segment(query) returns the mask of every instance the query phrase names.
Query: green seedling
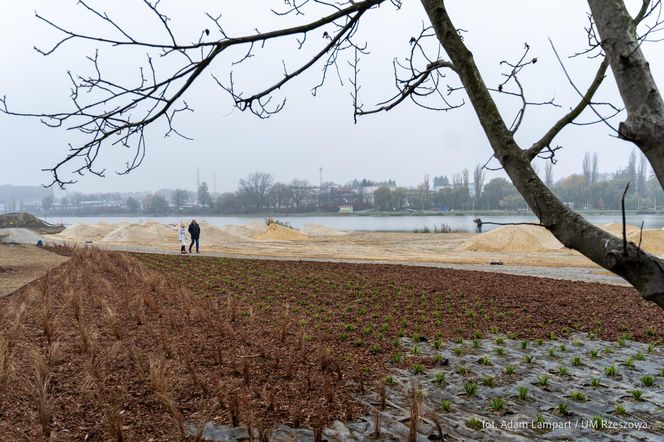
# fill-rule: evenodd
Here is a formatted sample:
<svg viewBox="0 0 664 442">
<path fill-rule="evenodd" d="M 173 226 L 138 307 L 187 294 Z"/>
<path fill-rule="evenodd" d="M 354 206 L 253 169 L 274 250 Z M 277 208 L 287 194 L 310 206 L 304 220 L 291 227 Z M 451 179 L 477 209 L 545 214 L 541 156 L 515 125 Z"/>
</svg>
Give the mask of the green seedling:
<svg viewBox="0 0 664 442">
<path fill-rule="evenodd" d="M 635 389 L 630 392 L 633 398 L 637 401 L 642 401 L 643 392 L 641 390 Z"/>
<path fill-rule="evenodd" d="M 600 386 L 600 379 L 598 378 L 592 378 L 591 381 L 591 386 L 594 388 L 596 388 Z"/>
<path fill-rule="evenodd" d="M 583 392 L 579 391 L 572 391 L 569 395 L 570 398 L 576 401 L 581 402 L 585 402 L 587 399 L 586 395 Z"/>
<path fill-rule="evenodd" d="M 571 365 L 577 367 L 582 365 L 581 362 L 581 358 L 578 356 L 574 356 L 571 360 Z"/>
<path fill-rule="evenodd" d="M 614 365 L 612 365 L 608 367 L 605 367 L 604 371 L 607 376 L 612 377 L 617 376 L 618 374 L 618 370 L 616 366 Z"/>
<path fill-rule="evenodd" d="M 445 382 L 445 377 L 446 379 L 445 373 L 441 372 L 437 372 L 439 373 L 436 373 L 434 379 L 434 383 L 441 385 Z"/>
<path fill-rule="evenodd" d="M 532 363 L 534 358 L 535 357 L 531 354 L 528 354 L 524 355 L 524 362 L 528 364 Z"/>
<path fill-rule="evenodd" d="M 638 361 L 642 361 L 645 360 L 645 355 L 640 352 L 637 352 L 634 357 L 634 359 Z"/>
<path fill-rule="evenodd" d="M 655 381 L 654 377 L 649 375 L 645 375 L 641 377 L 640 380 L 645 387 L 651 387 L 654 385 Z"/>
<path fill-rule="evenodd" d="M 447 400 L 442 400 L 440 404 L 439 405 L 439 410 L 445 412 L 450 412 L 452 407 L 451 406 L 451 401 Z"/>
<path fill-rule="evenodd" d="M 466 367 L 462 366 L 461 366 L 457 368 L 457 374 L 464 376 L 468 374 L 468 370 Z"/>
<path fill-rule="evenodd" d="M 504 345 L 504 338 L 502 337 L 497 337 L 494 342 L 495 342 L 496 345 L 500 345 L 500 346 Z"/>
<path fill-rule="evenodd" d="M 487 366 L 492 365 L 491 360 L 486 356 L 484 356 L 480 358 L 478 362 L 482 365 Z"/>
<path fill-rule="evenodd" d="M 522 340 L 521 343 L 521 348 L 522 350 L 526 350 L 528 347 L 528 341 L 524 340 Z"/>
<path fill-rule="evenodd" d="M 505 352 L 505 349 L 503 347 L 499 347 L 495 349 L 496 354 L 499 356 L 504 356 Z"/>
<path fill-rule="evenodd" d="M 625 408 L 621 405 L 617 405 L 614 410 L 614 413 L 618 415 L 624 415 L 625 413 Z"/>
<path fill-rule="evenodd" d="M 598 429 L 600 430 L 605 428 L 607 424 L 607 422 L 605 418 L 601 416 L 594 416 L 592 420 L 593 428 Z"/>
<path fill-rule="evenodd" d="M 464 391 L 466 395 L 466 396 L 470 397 L 475 395 L 477 391 L 478 385 L 472 382 L 469 382 L 464 385 Z"/>
<path fill-rule="evenodd" d="M 557 371 L 558 375 L 563 376 L 565 376 L 569 374 L 567 367 L 560 365 L 562 366 L 559 366 Z"/>
<path fill-rule="evenodd" d="M 487 376 L 488 377 L 484 377 L 481 382 L 482 382 L 483 385 L 489 387 L 493 387 L 497 384 L 496 383 L 495 377 Z"/>
<path fill-rule="evenodd" d="M 598 358 L 599 354 L 598 350 L 597 350 L 594 349 L 589 352 L 589 356 L 594 359 L 597 358 Z"/>
<path fill-rule="evenodd" d="M 503 399 L 499 398 L 495 398 L 491 400 L 490 405 L 491 409 L 495 412 L 497 412 L 502 411 L 504 407 L 504 403 Z"/>
<path fill-rule="evenodd" d="M 482 421 L 474 417 L 466 421 L 466 426 L 473 429 L 478 430 L 482 428 Z"/>
<path fill-rule="evenodd" d="M 505 368 L 505 373 L 508 375 L 512 375 L 516 373 L 516 368 L 512 365 L 507 365 Z"/>
<path fill-rule="evenodd" d="M 537 379 L 538 379 L 538 385 L 541 386 L 547 386 L 548 384 L 548 376 L 543 374 L 544 375 L 539 375 Z"/>
<path fill-rule="evenodd" d="M 412 368 L 414 373 L 417 375 L 419 375 L 423 374 L 425 370 L 423 365 L 418 363 L 416 364 L 414 364 Z"/>
<path fill-rule="evenodd" d="M 560 415 L 564 416 L 568 414 L 569 411 L 568 406 L 566 403 L 560 402 L 556 407 L 556 409 Z"/>
<path fill-rule="evenodd" d="M 517 387 L 517 392 L 519 399 L 524 400 L 526 400 L 528 395 L 529 390 L 528 389 L 527 387 L 521 385 Z"/>
</svg>

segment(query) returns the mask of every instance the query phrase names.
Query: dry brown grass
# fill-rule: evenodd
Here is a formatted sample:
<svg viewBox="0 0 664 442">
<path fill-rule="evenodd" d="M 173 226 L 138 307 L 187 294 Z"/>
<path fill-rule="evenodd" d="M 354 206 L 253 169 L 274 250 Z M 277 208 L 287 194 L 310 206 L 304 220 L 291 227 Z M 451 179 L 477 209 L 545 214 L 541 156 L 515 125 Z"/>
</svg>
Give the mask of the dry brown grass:
<svg viewBox="0 0 664 442">
<path fill-rule="evenodd" d="M 408 395 L 409 400 L 410 404 L 410 428 L 408 440 L 410 442 L 416 442 L 417 440 L 418 430 L 420 422 L 422 399 L 422 393 L 417 387 L 415 383 L 412 383 Z"/>
<path fill-rule="evenodd" d="M 150 384 L 153 391 L 158 400 L 167 411 L 171 420 L 176 426 L 180 435 L 183 440 L 186 438 L 186 434 L 184 426 L 184 420 L 172 396 L 169 391 L 165 371 L 165 364 L 163 360 L 151 359 L 149 365 L 149 374 Z"/>
<path fill-rule="evenodd" d="M 105 318 L 110 330 L 113 337 L 118 341 L 123 341 L 123 328 L 121 323 L 114 308 L 103 298 L 101 301 L 102 308 L 105 314 Z"/>
<path fill-rule="evenodd" d="M 18 338 L 21 325 L 24 316 L 26 311 L 27 305 L 25 301 L 15 307 L 14 316 L 12 320 L 7 334 L 10 351 L 14 347 L 15 343 Z"/>
<path fill-rule="evenodd" d="M 111 406 L 106 407 L 104 414 L 104 420 L 109 437 L 112 441 L 117 442 L 123 442 L 125 439 L 123 431 L 124 420 L 122 415 L 116 407 L 111 405 Z"/>
<path fill-rule="evenodd" d="M 37 380 L 35 387 L 37 399 L 37 407 L 39 419 L 42 429 L 42 433 L 45 439 L 50 438 L 50 426 L 52 414 L 48 396 L 51 378 L 49 366 L 41 352 L 36 348 L 32 348 L 30 351 L 33 359 L 33 363 Z"/>
</svg>

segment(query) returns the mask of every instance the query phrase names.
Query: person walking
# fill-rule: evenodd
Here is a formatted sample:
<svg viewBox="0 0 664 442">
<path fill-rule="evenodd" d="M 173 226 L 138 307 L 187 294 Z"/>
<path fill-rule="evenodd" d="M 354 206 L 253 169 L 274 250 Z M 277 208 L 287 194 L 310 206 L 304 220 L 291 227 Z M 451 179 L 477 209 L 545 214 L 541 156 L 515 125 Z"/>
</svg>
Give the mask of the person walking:
<svg viewBox="0 0 664 442">
<path fill-rule="evenodd" d="M 179 239 L 181 246 L 181 254 L 186 254 L 186 233 L 185 226 L 184 222 L 180 222 L 178 229 L 178 233 Z"/>
<path fill-rule="evenodd" d="M 191 253 L 194 242 L 196 245 L 196 252 L 198 255 L 199 251 L 200 226 L 194 218 L 192 220 L 188 228 L 189 233 L 191 238 L 191 243 L 189 246 L 189 253 Z"/>
</svg>

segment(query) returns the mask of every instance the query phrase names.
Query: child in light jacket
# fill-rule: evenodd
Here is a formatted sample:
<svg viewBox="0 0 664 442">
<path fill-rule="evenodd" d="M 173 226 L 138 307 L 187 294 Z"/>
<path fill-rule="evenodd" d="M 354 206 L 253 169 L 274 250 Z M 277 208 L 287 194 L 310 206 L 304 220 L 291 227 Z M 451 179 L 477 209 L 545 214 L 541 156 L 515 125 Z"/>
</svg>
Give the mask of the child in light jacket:
<svg viewBox="0 0 664 442">
<path fill-rule="evenodd" d="M 178 232 L 179 239 L 181 246 L 181 254 L 186 254 L 186 231 L 184 223 L 180 222 L 178 229 L 177 228 Z"/>
</svg>

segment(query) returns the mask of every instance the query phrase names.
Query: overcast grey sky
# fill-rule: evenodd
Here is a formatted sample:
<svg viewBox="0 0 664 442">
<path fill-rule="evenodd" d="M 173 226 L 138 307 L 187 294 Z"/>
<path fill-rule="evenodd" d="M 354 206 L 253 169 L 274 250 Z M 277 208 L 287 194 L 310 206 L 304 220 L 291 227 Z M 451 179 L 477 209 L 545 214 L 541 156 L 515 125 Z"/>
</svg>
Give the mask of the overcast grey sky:
<svg viewBox="0 0 664 442">
<path fill-rule="evenodd" d="M 99 163 L 107 169 L 107 178 L 83 177 L 69 189 L 82 192 L 105 191 L 155 190 L 166 187 L 195 189 L 197 167 L 212 188 L 212 173 L 216 174 L 217 191 L 235 190 L 239 179 L 256 170 L 271 171 L 280 182 L 298 178 L 318 183 L 318 167 L 324 167 L 324 180 L 343 183 L 354 178 L 395 179 L 401 185 L 418 185 L 425 175 L 448 175 L 486 161 L 492 153 L 470 105 L 450 112 L 430 112 L 406 102 L 391 112 L 363 117 L 354 125 L 348 77 L 351 73 L 345 62 L 340 64 L 343 84 L 333 75 L 315 98 L 309 91 L 320 79 L 320 66 L 296 80 L 276 95 L 289 97 L 285 109 L 267 121 L 233 109 L 232 99 L 211 80 L 210 73 L 228 79 L 227 57 L 194 85 L 185 98 L 195 112 L 184 116 L 176 127 L 195 141 L 188 141 L 175 137 L 163 138 L 164 126 L 159 124 L 149 131 L 147 158 L 139 169 L 126 176 L 117 176 L 129 153 L 114 148 L 104 152 Z M 488 84 L 495 87 L 501 80 L 500 60 L 517 60 L 526 41 L 539 61 L 521 75 L 529 100 L 538 101 L 555 100 L 562 108 L 530 107 L 517 138 L 525 147 L 536 141 L 553 122 L 578 101 L 548 45 L 550 37 L 563 57 L 586 48 L 587 4 L 581 1 L 484 0 L 480 1 L 448 1 L 456 26 L 467 31 L 464 35 Z M 0 39 L 3 43 L 3 61 L 0 65 L 0 95 L 6 95 L 12 111 L 50 112 L 70 109 L 67 71 L 90 73 L 90 65 L 83 59 L 101 45 L 70 42 L 48 58 L 34 52 L 33 45 L 46 48 L 57 42 L 58 34 L 35 18 L 34 10 L 60 24 L 79 31 L 109 35 L 109 31 L 72 0 L 45 1 L 29 0 L 3 0 L 0 12 Z M 419 1 L 405 0 L 400 12 L 389 5 L 367 12 L 359 32 L 360 41 L 366 41 L 371 54 L 361 61 L 362 100 L 368 107 L 395 93 L 391 60 L 408 55 L 410 38 L 418 34 L 426 17 Z M 45 128 L 36 120 L 0 115 L 0 184 L 47 184 L 51 177 L 40 169 L 52 166 L 66 154 L 67 145 L 81 140 L 75 132 Z M 269 13 L 269 8 L 283 8 L 284 0 L 190 1 L 161 0 L 165 12 L 171 17 L 176 36 L 183 42 L 195 41 L 203 28 L 213 29 L 204 12 L 223 13 L 223 22 L 232 36 L 250 33 L 257 26 L 262 32 L 316 17 L 280 18 Z M 554 142 L 564 146 L 553 174 L 557 178 L 580 170 L 583 152 L 599 152 L 601 171 L 613 171 L 625 164 L 632 146 L 613 137 L 606 125 L 568 127 Z M 251 94 L 282 76 L 282 57 L 290 68 L 305 56 L 293 40 L 268 45 L 236 73 L 236 79 Z M 139 0 L 90 1 L 147 41 L 164 41 L 167 37 Z M 135 79 L 145 54 L 101 48 L 101 68 L 114 79 Z M 579 88 L 587 87 L 600 60 L 581 57 L 564 61 Z M 645 48 L 656 80 L 664 80 L 664 54 L 660 43 Z M 611 76 L 600 89 L 600 100 L 621 104 Z M 519 103 L 501 97 L 498 102 L 507 120 L 511 119 Z M 320 32 L 310 34 L 307 49 L 312 52 L 322 44 Z M 631 0 L 628 4 L 634 11 L 642 2 Z M 465 96 L 458 92 L 451 100 L 459 103 Z M 459 85 L 453 74 L 448 75 L 451 86 Z M 580 121 L 593 119 L 587 112 Z"/>
</svg>

